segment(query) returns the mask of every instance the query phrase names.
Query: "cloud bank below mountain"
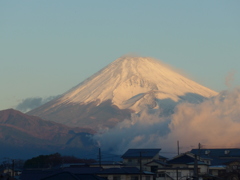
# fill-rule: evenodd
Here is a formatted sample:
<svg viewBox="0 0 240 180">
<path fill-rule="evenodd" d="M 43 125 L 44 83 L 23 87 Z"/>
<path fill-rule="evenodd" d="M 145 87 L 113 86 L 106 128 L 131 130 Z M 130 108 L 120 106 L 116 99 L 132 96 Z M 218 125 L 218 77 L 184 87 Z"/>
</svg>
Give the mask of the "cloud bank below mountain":
<svg viewBox="0 0 240 180">
<path fill-rule="evenodd" d="M 125 120 L 112 129 L 95 135 L 94 139 L 100 142 L 102 149 L 111 150 L 119 154 L 129 148 L 155 148 L 159 147 L 166 151 L 173 151 L 175 148 L 177 153 L 177 141 L 181 142 L 180 143 L 181 152 L 183 152 L 197 146 L 199 142 L 205 147 L 210 147 L 214 148 L 221 147 L 239 147 L 240 145 L 239 135 L 240 125 L 240 87 L 239 87 L 232 90 L 224 91 L 217 96 L 206 100 L 198 104 L 193 104 L 188 102 L 179 104 L 174 110 L 174 112 L 171 116 L 163 118 L 159 117 L 159 111 L 153 114 L 143 113 L 139 116 L 135 115 L 134 114 L 130 120 Z"/>
</svg>

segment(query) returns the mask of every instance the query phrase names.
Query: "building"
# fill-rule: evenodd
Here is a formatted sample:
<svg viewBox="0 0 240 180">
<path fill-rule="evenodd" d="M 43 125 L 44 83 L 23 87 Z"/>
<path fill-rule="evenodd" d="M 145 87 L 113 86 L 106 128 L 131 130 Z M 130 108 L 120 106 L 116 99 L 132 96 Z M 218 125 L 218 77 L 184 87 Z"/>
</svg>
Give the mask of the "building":
<svg viewBox="0 0 240 180">
<path fill-rule="evenodd" d="M 215 178 L 211 175 L 209 173 L 210 158 L 196 156 L 195 154 L 188 152 L 181 154 L 174 157 L 165 163 L 169 165 L 164 167 L 158 168 L 157 177 L 157 179 L 162 180 L 170 180 L 187 179 L 191 179 L 194 177 L 198 177 L 199 180 L 204 179 L 211 179 Z"/>
<path fill-rule="evenodd" d="M 141 170 L 145 170 L 145 171 L 149 170 L 149 166 L 145 166 L 145 164 L 146 164 L 153 161 L 154 160 L 160 160 L 160 156 L 162 158 L 159 154 L 161 150 L 162 149 L 129 149 L 122 155 L 123 163 L 124 165 L 128 167 L 136 167 L 140 169 Z"/>
<path fill-rule="evenodd" d="M 225 179 L 227 179 L 230 173 L 229 170 L 231 163 L 240 161 L 240 149 L 238 148 L 229 148 L 227 149 L 192 149 L 190 152 L 204 159 L 208 159 L 209 161 L 209 174 L 215 177 L 219 177 Z"/>
</svg>

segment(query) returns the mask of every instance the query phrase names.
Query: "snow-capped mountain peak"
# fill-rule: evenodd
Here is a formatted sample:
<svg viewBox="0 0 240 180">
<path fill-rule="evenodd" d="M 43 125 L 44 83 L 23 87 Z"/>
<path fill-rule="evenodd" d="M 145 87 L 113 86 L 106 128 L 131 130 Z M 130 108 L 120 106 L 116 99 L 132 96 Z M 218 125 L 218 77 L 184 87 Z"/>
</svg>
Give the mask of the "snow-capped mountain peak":
<svg viewBox="0 0 240 180">
<path fill-rule="evenodd" d="M 187 93 L 195 93 L 205 97 L 209 97 L 217 94 L 217 93 L 186 78 L 160 62 L 152 58 L 146 57 L 121 57 L 110 64 L 86 80 L 63 95 L 62 99 L 59 99 L 59 103 L 86 103 L 98 100 L 99 103 L 109 100 L 115 105 L 121 109 L 131 109 L 139 112 L 136 102 L 147 95 L 151 93 L 154 98 L 161 99 L 171 98 L 174 101 L 178 101 L 180 96 L 182 96 Z"/>
<path fill-rule="evenodd" d="M 203 101 L 204 98 L 208 98 L 217 94 L 217 93 L 192 81 L 173 70 L 159 61 L 148 57 L 121 57 L 70 90 L 58 98 L 47 103 L 29 112 L 30 114 L 42 117 L 43 119 L 56 121 L 71 126 L 79 126 L 87 128 L 92 128 L 96 130 L 103 128 L 111 128 L 125 119 L 130 119 L 132 114 L 130 113 L 139 113 L 146 110 L 154 112 L 160 110 L 163 116 L 167 116 L 171 114 L 176 105 L 182 102 L 186 102 L 197 103 Z"/>
</svg>

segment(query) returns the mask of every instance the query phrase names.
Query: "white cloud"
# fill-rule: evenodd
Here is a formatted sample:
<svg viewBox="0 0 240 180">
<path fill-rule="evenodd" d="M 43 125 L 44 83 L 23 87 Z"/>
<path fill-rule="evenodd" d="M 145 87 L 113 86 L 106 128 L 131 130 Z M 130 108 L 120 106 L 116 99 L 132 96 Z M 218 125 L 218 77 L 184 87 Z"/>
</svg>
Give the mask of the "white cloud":
<svg viewBox="0 0 240 180">
<path fill-rule="evenodd" d="M 217 97 L 207 100 L 200 104 L 195 105 L 187 103 L 179 105 L 176 110 L 172 118 L 171 124 L 169 125 L 171 132 L 167 138 L 171 141 L 178 139 L 182 141 L 184 146 L 191 145 L 196 145 L 198 142 L 206 145 L 207 146 L 228 147 L 232 146 L 236 147 L 240 145 L 240 141 L 238 137 L 240 133 L 240 88 L 236 88 L 231 91 L 225 91 L 221 93 Z"/>
<path fill-rule="evenodd" d="M 235 88 L 234 90 L 221 92 L 218 96 L 207 100 L 199 104 L 185 103 L 179 104 L 175 109 L 174 114 L 167 118 L 159 118 L 159 112 L 151 114 L 144 112 L 140 115 L 135 115 L 129 120 L 125 120 L 117 125 L 116 127 L 105 132 L 102 132 L 95 136 L 94 138 L 100 141 L 102 148 L 108 150 L 112 149 L 113 151 L 121 153 L 129 148 L 161 148 L 165 151 L 171 151 L 175 148 L 177 152 L 177 141 L 179 140 L 182 152 L 190 149 L 194 146 L 197 147 L 198 143 L 200 143 L 206 146 L 215 147 L 240 147 L 240 142 L 239 138 L 240 132 L 240 88 Z"/>
</svg>

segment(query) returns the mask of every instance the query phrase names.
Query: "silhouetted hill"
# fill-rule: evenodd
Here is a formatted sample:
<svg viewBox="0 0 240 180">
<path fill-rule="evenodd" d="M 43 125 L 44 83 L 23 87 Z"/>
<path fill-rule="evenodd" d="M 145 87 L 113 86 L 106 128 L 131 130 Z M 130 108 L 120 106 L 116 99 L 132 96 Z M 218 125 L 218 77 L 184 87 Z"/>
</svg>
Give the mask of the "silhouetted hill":
<svg viewBox="0 0 240 180">
<path fill-rule="evenodd" d="M 85 128 L 71 128 L 65 125 L 60 124 L 52 121 L 46 121 L 34 116 L 27 115 L 13 109 L 8 109 L 0 111 L 0 141 L 1 155 L 2 157 L 21 158 L 21 157 L 26 158 L 42 154 L 58 152 L 65 154 L 78 155 L 82 152 L 94 150 L 95 148 L 94 144 L 90 136 L 95 132 L 93 130 Z"/>
</svg>

